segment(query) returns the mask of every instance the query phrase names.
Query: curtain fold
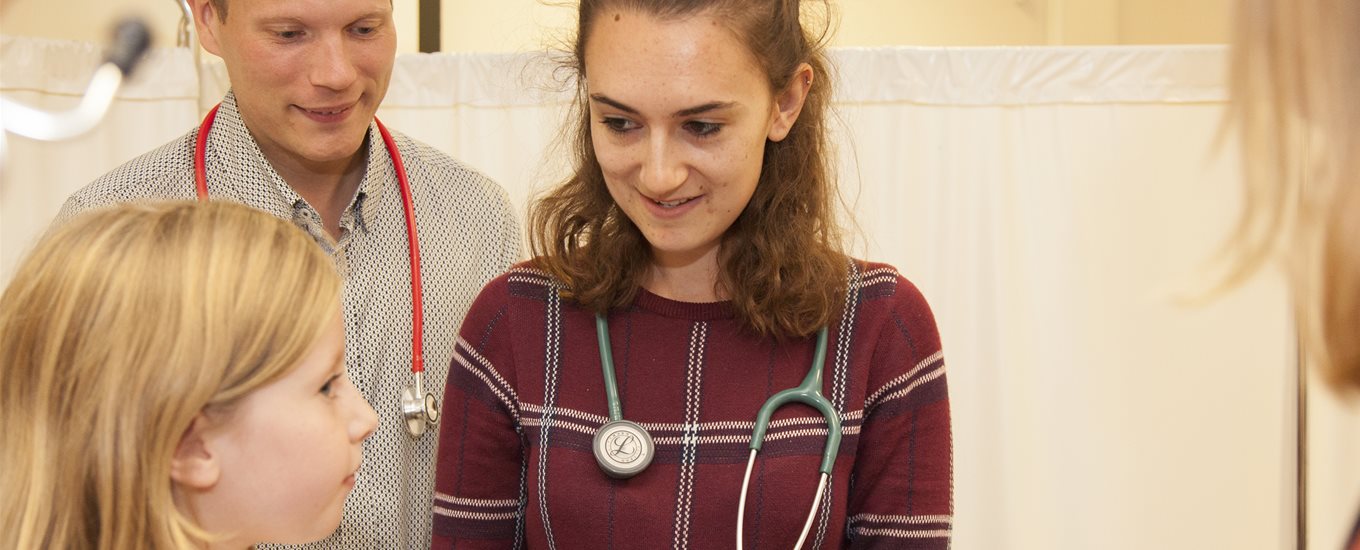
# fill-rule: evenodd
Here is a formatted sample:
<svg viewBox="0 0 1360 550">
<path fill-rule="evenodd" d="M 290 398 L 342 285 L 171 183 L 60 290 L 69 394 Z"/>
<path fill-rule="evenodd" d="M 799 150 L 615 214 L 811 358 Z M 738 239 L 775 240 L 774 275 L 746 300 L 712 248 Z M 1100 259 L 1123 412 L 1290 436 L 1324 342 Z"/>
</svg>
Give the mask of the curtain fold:
<svg viewBox="0 0 1360 550">
<path fill-rule="evenodd" d="M 1226 49 L 1219 47 L 897 48 L 834 50 L 837 119 L 834 130 L 847 219 L 859 229 L 851 245 L 857 255 L 894 264 L 920 287 L 934 308 L 945 346 L 955 427 L 955 548 L 964 549 L 1286 548 L 1294 545 L 1294 342 L 1285 295 L 1277 277 L 1265 275 L 1202 308 L 1179 305 L 1176 292 L 1204 286 L 1203 266 L 1226 235 L 1239 206 L 1237 153 L 1231 140 L 1216 149 L 1226 107 Z M 442 149 L 504 184 L 523 215 L 531 196 L 558 181 L 571 161 L 559 137 L 574 89 L 548 54 L 415 54 L 399 56 L 380 116 L 388 125 Z M 228 86 L 221 63 L 208 63 L 201 86 L 186 50 L 156 50 L 116 100 L 108 119 L 91 134 L 53 145 L 11 137 L 0 188 L 0 282 L 8 280 L 17 261 L 71 192 L 112 167 L 189 130 Z M 1312 538 L 1317 548 L 1338 548 L 1360 499 L 1359 446 L 1336 442 L 1360 441 L 1360 422 L 1321 391 L 1312 392 L 1320 412 L 1314 440 Z M 0 91 L 7 97 L 54 110 L 73 106 L 99 56 L 91 45 L 0 36 Z"/>
</svg>

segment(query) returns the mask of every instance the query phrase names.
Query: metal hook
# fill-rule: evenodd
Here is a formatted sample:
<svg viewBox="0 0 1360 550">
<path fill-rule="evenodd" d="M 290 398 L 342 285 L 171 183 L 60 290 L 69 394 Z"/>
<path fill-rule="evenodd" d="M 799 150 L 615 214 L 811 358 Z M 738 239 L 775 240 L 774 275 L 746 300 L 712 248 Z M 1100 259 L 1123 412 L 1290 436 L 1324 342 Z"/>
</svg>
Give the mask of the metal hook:
<svg viewBox="0 0 1360 550">
<path fill-rule="evenodd" d="M 195 46 L 194 33 L 194 27 L 191 7 L 188 0 L 174 0 L 181 12 L 181 17 L 178 30 L 176 43 L 178 47 L 190 47 Z"/>
</svg>

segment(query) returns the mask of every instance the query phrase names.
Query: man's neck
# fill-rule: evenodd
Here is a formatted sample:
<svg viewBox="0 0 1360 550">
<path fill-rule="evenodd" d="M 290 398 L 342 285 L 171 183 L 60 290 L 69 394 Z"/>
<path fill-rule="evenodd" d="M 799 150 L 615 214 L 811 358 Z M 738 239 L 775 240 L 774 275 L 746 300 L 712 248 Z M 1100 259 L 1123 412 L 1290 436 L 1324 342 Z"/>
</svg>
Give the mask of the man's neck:
<svg viewBox="0 0 1360 550">
<path fill-rule="evenodd" d="M 280 152 L 273 154 L 262 149 L 266 158 L 281 177 L 301 197 L 318 212 L 327 233 L 335 240 L 340 237 L 340 220 L 343 213 L 352 201 L 365 173 L 367 158 L 367 145 L 361 147 L 350 158 L 329 162 L 311 162 L 291 154 Z"/>
</svg>

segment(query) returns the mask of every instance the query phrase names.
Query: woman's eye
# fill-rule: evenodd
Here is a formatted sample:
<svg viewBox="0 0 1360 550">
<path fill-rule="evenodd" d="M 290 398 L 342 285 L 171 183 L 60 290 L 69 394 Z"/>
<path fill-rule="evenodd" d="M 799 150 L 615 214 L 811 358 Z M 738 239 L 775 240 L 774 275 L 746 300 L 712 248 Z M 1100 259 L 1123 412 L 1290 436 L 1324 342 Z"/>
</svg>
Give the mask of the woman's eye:
<svg viewBox="0 0 1360 550">
<path fill-rule="evenodd" d="M 622 133 L 636 128 L 638 126 L 627 119 L 616 117 L 606 117 L 601 120 L 601 123 L 614 133 Z"/>
<path fill-rule="evenodd" d="M 701 137 L 706 137 L 716 133 L 721 130 L 722 125 L 717 123 L 698 121 L 689 121 L 684 124 L 684 128 L 692 134 Z"/>
</svg>

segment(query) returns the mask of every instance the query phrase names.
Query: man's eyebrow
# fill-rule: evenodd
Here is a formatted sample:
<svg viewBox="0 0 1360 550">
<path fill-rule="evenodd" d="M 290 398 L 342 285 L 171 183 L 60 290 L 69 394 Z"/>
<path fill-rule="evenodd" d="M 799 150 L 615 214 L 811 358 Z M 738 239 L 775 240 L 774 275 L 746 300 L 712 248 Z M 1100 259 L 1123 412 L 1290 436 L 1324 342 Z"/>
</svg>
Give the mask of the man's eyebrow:
<svg viewBox="0 0 1360 550">
<path fill-rule="evenodd" d="M 263 18 L 259 20 L 259 24 L 305 24 L 303 17 L 292 15 L 278 15 Z M 383 19 L 389 16 L 389 12 L 379 10 L 360 15 L 352 21 L 356 22 L 375 19 Z"/>
<path fill-rule="evenodd" d="M 260 25 L 283 24 L 302 24 L 302 19 L 294 16 L 274 16 L 261 19 L 257 21 Z"/>
<path fill-rule="evenodd" d="M 363 15 L 355 19 L 355 21 L 361 21 L 371 19 L 380 19 L 385 18 L 389 16 L 391 12 L 389 11 L 380 11 L 374 11 Z"/>
</svg>

